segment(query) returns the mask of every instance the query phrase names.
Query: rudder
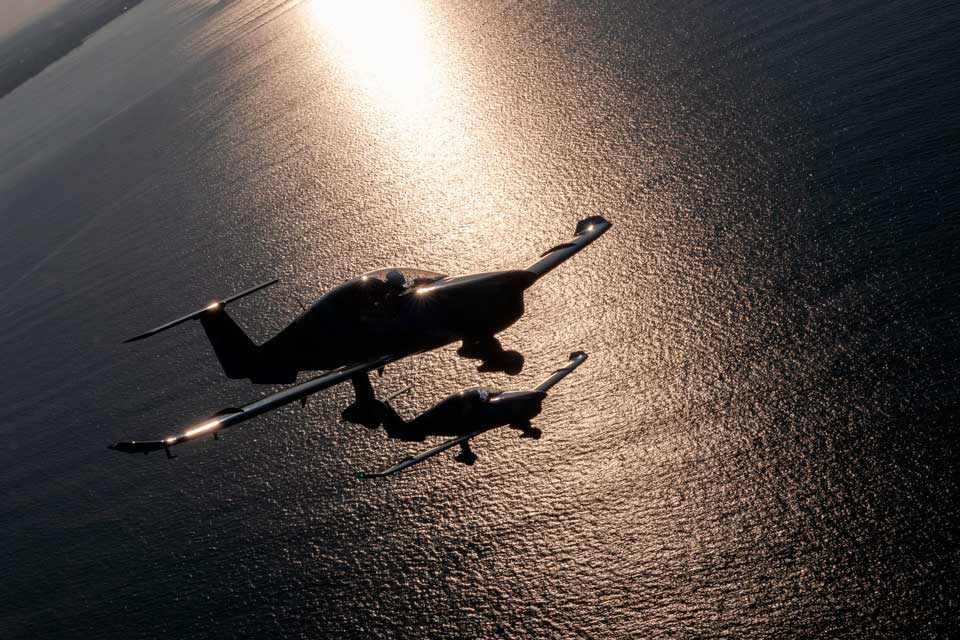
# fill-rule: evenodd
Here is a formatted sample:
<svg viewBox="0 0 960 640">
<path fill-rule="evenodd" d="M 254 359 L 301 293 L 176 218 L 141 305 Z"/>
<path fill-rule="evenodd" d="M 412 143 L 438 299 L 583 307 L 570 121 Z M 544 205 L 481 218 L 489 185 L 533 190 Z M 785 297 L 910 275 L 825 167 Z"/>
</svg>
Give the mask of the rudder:
<svg viewBox="0 0 960 640">
<path fill-rule="evenodd" d="M 254 344 L 242 329 L 225 312 L 226 305 L 279 282 L 278 278 L 260 284 L 218 301 L 212 302 L 202 308 L 128 339 L 124 343 L 135 342 L 160 333 L 191 320 L 200 320 L 202 325 L 227 377 L 232 379 L 249 378 L 253 383 L 270 384 L 295 382 L 298 372 L 296 367 L 274 362 L 265 355 L 263 347 Z"/>
<path fill-rule="evenodd" d="M 259 348 L 226 312 L 222 307 L 215 307 L 202 314 L 199 319 L 204 330 L 227 377 L 232 379 L 243 378 L 254 378 L 259 364 Z"/>
</svg>

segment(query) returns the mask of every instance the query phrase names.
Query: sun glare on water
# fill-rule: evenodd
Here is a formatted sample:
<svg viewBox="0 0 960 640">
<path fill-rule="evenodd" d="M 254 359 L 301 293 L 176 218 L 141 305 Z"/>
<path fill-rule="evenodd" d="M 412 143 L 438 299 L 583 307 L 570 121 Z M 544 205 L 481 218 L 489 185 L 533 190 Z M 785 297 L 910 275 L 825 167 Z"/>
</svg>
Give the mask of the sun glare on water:
<svg viewBox="0 0 960 640">
<path fill-rule="evenodd" d="M 317 37 L 319 59 L 332 68 L 371 139 L 382 149 L 380 161 L 386 164 L 391 180 L 409 190 L 403 199 L 416 204 L 424 228 L 440 224 L 449 230 L 448 237 L 463 247 L 473 240 L 467 235 L 454 239 L 452 233 L 474 234 L 488 244 L 517 231 L 511 215 L 499 204 L 504 187 L 501 176 L 508 164 L 498 146 L 498 138 L 490 133 L 488 123 L 478 123 L 469 67 L 461 61 L 460 42 L 451 39 L 452 28 L 427 4 L 413 0 L 361 0 L 357 2 L 314 0 L 310 5 L 311 22 Z"/>
<path fill-rule="evenodd" d="M 315 0 L 311 6 L 316 23 L 348 79 L 361 93 L 370 116 L 383 121 L 394 135 L 419 137 L 448 145 L 452 142 L 465 143 L 463 128 L 457 118 L 460 109 L 440 40 L 431 33 L 428 15 L 420 4 L 411 0 L 342 2 L 322 0 Z"/>
</svg>

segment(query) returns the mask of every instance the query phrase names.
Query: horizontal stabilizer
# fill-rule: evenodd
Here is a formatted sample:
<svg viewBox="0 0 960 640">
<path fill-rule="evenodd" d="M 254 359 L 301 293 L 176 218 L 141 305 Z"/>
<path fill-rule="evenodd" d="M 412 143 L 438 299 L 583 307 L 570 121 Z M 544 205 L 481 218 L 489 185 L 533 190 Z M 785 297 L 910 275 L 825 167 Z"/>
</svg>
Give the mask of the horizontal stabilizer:
<svg viewBox="0 0 960 640">
<path fill-rule="evenodd" d="M 596 240 L 611 227 L 611 223 L 601 216 L 592 216 L 579 221 L 576 227 L 574 238 L 569 241 L 556 245 L 544 253 L 538 261 L 525 270 L 535 274 L 538 278 L 549 272 Z"/>
<path fill-rule="evenodd" d="M 200 317 L 205 313 L 223 308 L 228 304 L 240 299 L 255 292 L 279 282 L 279 279 L 274 279 L 268 282 L 262 283 L 229 297 L 222 300 L 212 302 L 203 308 L 188 314 L 138 335 L 123 341 L 127 343 L 141 340 L 157 334 L 187 321 L 196 319 Z"/>
</svg>

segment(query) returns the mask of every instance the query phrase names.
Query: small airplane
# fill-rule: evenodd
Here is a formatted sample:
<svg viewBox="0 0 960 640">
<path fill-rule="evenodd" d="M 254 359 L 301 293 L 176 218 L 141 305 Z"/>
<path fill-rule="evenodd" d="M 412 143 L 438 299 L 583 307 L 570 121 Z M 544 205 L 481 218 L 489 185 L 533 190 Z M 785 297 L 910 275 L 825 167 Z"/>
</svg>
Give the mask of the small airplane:
<svg viewBox="0 0 960 640">
<path fill-rule="evenodd" d="M 355 392 L 355 401 L 341 413 L 344 420 L 371 428 L 379 427 L 384 418 L 383 406 L 375 397 L 369 374 L 403 358 L 460 341 L 459 356 L 482 361 L 477 370 L 517 374 L 522 370 L 524 359 L 518 351 L 505 351 L 494 335 L 515 323 L 524 313 L 523 293 L 535 282 L 604 234 L 612 224 L 600 215 L 578 221 L 573 238 L 544 252 L 538 261 L 526 268 L 452 277 L 417 269 L 382 269 L 353 278 L 326 293 L 274 337 L 257 346 L 224 310 L 226 306 L 279 281 L 275 280 L 260 284 L 124 341 L 133 343 L 192 320 L 199 320 L 227 377 L 265 384 L 294 383 L 300 371 L 329 370 L 323 374 L 241 407 L 224 408 L 199 425 L 156 441 L 119 441 L 108 448 L 136 454 L 164 450 L 169 458 L 171 446 L 211 434 L 297 400 L 304 404 L 309 395 L 349 380 Z"/>
<path fill-rule="evenodd" d="M 426 436 L 455 436 L 454 438 L 416 456 L 407 458 L 382 472 L 358 472 L 358 477 L 362 479 L 385 477 L 411 467 L 457 445 L 462 448 L 454 460 L 471 466 L 478 459 L 468 445 L 471 439 L 495 428 L 507 425 L 522 431 L 521 438 L 540 439 L 541 431 L 531 425 L 531 420 L 541 413 L 543 400 L 551 388 L 572 372 L 588 358 L 585 352 L 570 353 L 568 364 L 556 371 L 538 387 L 529 391 L 509 392 L 477 387 L 463 390 L 446 398 L 410 422 L 405 422 L 387 402 L 383 403 L 386 413 L 384 424 L 388 437 L 408 441 L 424 441 Z"/>
</svg>

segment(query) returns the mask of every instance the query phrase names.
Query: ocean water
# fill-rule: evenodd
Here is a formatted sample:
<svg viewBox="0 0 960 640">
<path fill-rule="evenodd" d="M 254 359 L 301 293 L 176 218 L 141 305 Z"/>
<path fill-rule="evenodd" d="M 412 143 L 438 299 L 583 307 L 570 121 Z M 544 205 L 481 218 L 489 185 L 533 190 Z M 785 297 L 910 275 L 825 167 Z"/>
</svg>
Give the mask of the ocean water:
<svg viewBox="0 0 960 640">
<path fill-rule="evenodd" d="M 84 44 L 0 101 L 0 637 L 586 637 L 590 638 L 951 637 L 958 627 L 957 453 L 960 257 L 957 120 L 959 9 L 948 2 L 498 2 L 144 1 L 90 37 Z M 519 377 L 479 374 L 450 347 L 396 364 L 376 384 L 382 395 L 414 383 L 396 405 L 408 417 L 461 387 L 483 383 L 514 390 L 539 381 L 577 348 L 591 359 L 552 393 L 537 423 L 545 433 L 538 442 L 495 431 L 475 441 L 478 464 L 465 468 L 445 456 L 384 482 L 358 482 L 354 472 L 388 465 L 423 446 L 396 442 L 338 419 L 352 392 L 342 387 L 179 451 L 177 459 L 123 455 L 104 448 L 116 439 L 154 437 L 270 390 L 224 378 L 199 327 L 192 325 L 128 346 L 121 340 L 219 297 L 275 276 L 283 283 L 234 306 L 233 316 L 259 341 L 271 336 L 323 291 L 360 272 L 397 264 L 455 274 L 527 265 L 593 213 L 613 220 L 612 231 L 528 292 L 526 316 L 500 338 L 528 358 Z"/>
</svg>

